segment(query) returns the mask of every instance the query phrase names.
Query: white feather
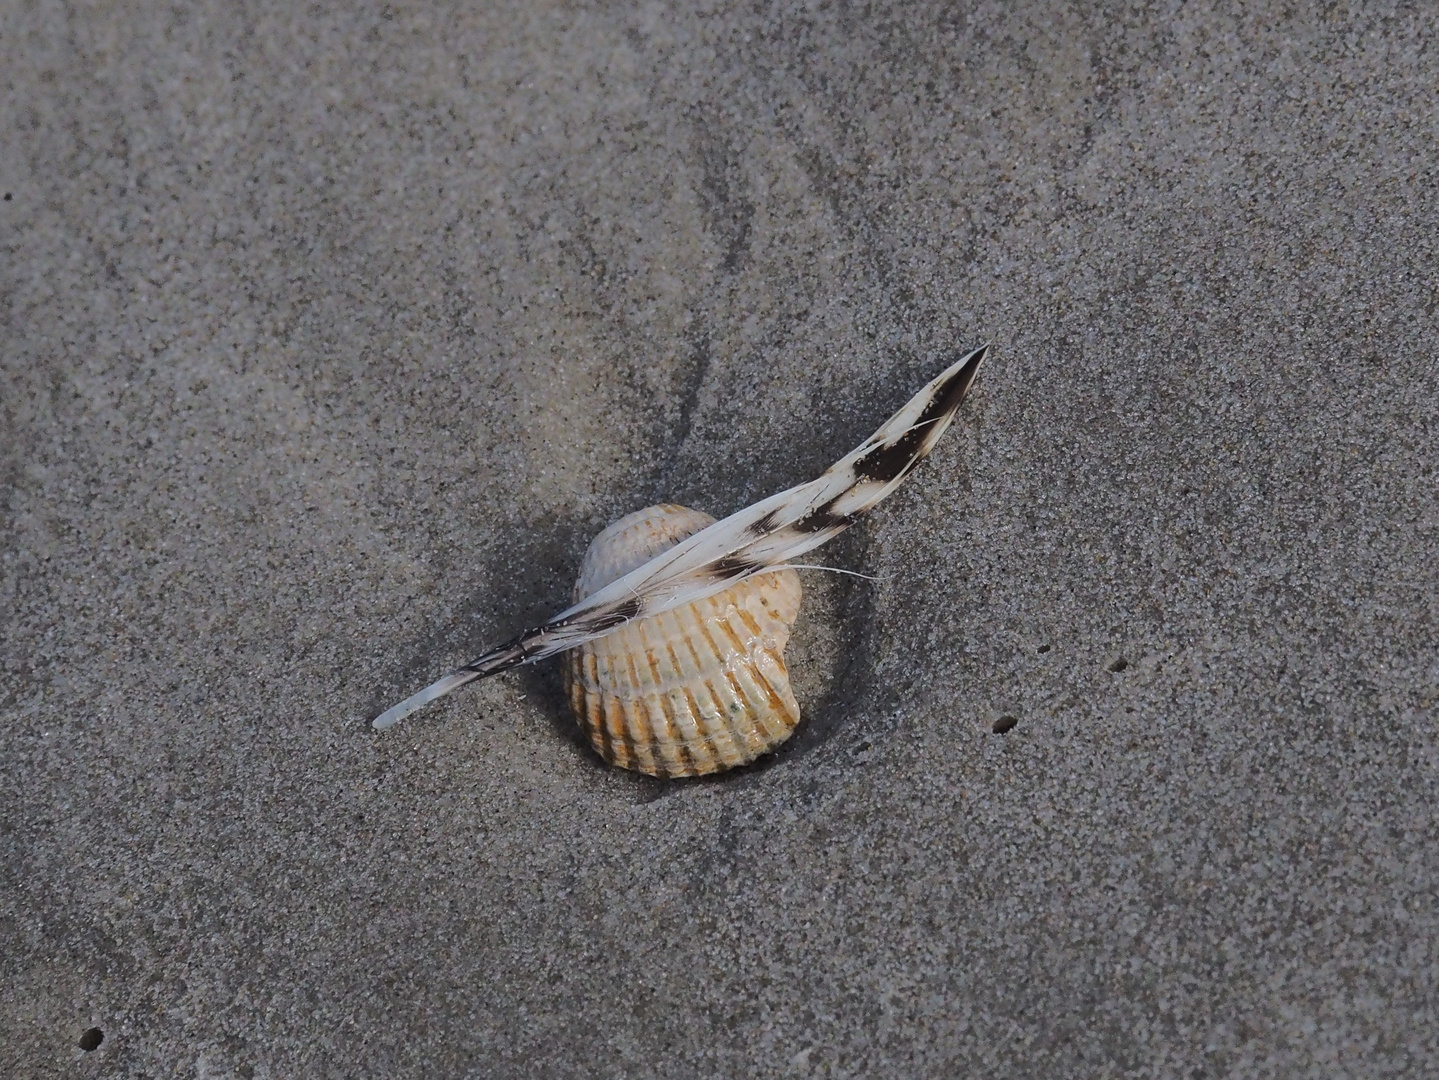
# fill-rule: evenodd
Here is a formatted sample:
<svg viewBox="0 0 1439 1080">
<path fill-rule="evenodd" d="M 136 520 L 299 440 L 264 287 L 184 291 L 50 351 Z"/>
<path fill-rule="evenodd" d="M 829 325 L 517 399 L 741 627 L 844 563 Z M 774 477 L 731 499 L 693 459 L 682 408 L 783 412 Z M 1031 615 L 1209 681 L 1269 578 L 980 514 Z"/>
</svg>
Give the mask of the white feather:
<svg viewBox="0 0 1439 1080">
<path fill-rule="evenodd" d="M 924 387 L 867 440 L 812 481 L 773 495 L 701 530 L 538 626 L 499 646 L 383 713 L 373 722 L 376 728 L 387 728 L 424 705 L 473 680 L 579 646 L 615 630 L 630 619 L 644 617 L 710 596 L 751 575 L 774 569 L 827 542 L 892 492 L 944 434 L 973 382 L 988 346 L 967 353 Z"/>
</svg>

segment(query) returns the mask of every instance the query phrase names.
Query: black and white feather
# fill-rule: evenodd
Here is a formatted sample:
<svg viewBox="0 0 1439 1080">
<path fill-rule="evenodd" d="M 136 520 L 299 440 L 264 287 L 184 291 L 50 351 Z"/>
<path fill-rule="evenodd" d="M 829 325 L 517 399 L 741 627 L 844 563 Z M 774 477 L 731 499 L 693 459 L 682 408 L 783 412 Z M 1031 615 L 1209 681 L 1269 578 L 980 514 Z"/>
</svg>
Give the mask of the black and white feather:
<svg viewBox="0 0 1439 1080">
<path fill-rule="evenodd" d="M 383 713 L 373 723 L 377 729 L 387 728 L 428 703 L 472 681 L 579 646 L 610 633 L 627 622 L 705 598 L 755 574 L 777 569 L 835 537 L 890 494 L 935 446 L 969 392 L 987 349 L 986 345 L 966 354 L 923 388 L 867 440 L 812 481 L 775 494 L 697 532 L 535 628 L 528 629 Z"/>
</svg>

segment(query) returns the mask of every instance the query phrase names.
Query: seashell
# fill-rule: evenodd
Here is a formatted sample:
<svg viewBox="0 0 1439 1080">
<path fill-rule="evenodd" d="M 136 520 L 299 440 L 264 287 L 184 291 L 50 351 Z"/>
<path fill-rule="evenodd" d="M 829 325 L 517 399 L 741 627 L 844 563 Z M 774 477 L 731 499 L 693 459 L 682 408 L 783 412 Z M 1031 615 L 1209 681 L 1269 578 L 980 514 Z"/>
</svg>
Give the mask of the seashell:
<svg viewBox="0 0 1439 1080">
<path fill-rule="evenodd" d="M 791 689 L 783 653 L 802 598 L 799 578 L 792 568 L 755 575 L 712 595 L 645 617 L 634 618 L 616 630 L 564 653 L 564 682 L 573 713 L 596 752 L 610 764 L 659 777 L 685 777 L 715 773 L 749 763 L 789 739 L 801 714 Z M 709 514 L 677 505 L 663 504 L 632 513 L 601 531 L 588 548 L 573 594 L 577 603 L 715 521 Z"/>
</svg>

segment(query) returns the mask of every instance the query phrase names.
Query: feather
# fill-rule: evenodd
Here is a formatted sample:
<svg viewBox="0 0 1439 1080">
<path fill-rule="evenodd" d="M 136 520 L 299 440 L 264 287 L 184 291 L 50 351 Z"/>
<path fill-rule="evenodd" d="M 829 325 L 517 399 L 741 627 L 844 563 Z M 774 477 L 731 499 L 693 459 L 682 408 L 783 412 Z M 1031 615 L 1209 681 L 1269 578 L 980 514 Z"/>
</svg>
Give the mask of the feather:
<svg viewBox="0 0 1439 1080">
<path fill-rule="evenodd" d="M 775 494 L 697 532 L 535 628 L 528 629 L 383 713 L 373 723 L 377 729 L 387 728 L 424 705 L 472 681 L 576 647 L 611 632 L 634 618 L 642 618 L 710 596 L 752 575 L 776 569 L 838 535 L 892 492 L 937 443 L 971 388 L 988 346 L 983 346 L 963 356 L 923 388 L 871 437 L 812 481 Z"/>
</svg>

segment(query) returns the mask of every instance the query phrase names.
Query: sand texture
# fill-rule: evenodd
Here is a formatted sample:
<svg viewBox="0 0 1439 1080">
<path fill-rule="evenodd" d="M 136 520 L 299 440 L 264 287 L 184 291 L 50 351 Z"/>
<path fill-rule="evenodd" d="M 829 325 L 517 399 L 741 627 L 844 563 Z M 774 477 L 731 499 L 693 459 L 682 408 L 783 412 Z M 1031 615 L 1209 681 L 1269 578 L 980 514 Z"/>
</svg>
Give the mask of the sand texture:
<svg viewBox="0 0 1439 1080">
<path fill-rule="evenodd" d="M 1439 16 L 1433 5 L 914 3 L 89 3 L 6 0 L 0 13 L 0 1075 L 7 1078 L 761 1078 L 1418 1077 L 1439 1075 Z M 788 659 L 804 720 L 778 754 L 722 778 L 666 783 L 606 768 L 577 733 L 554 660 L 479 683 L 378 734 L 370 718 L 478 651 L 565 606 L 588 539 L 622 514 L 665 500 L 721 515 L 819 474 L 960 352 L 989 341 L 987 367 L 945 440 L 897 494 L 819 556 L 874 580 L 809 572 Z"/>
</svg>

